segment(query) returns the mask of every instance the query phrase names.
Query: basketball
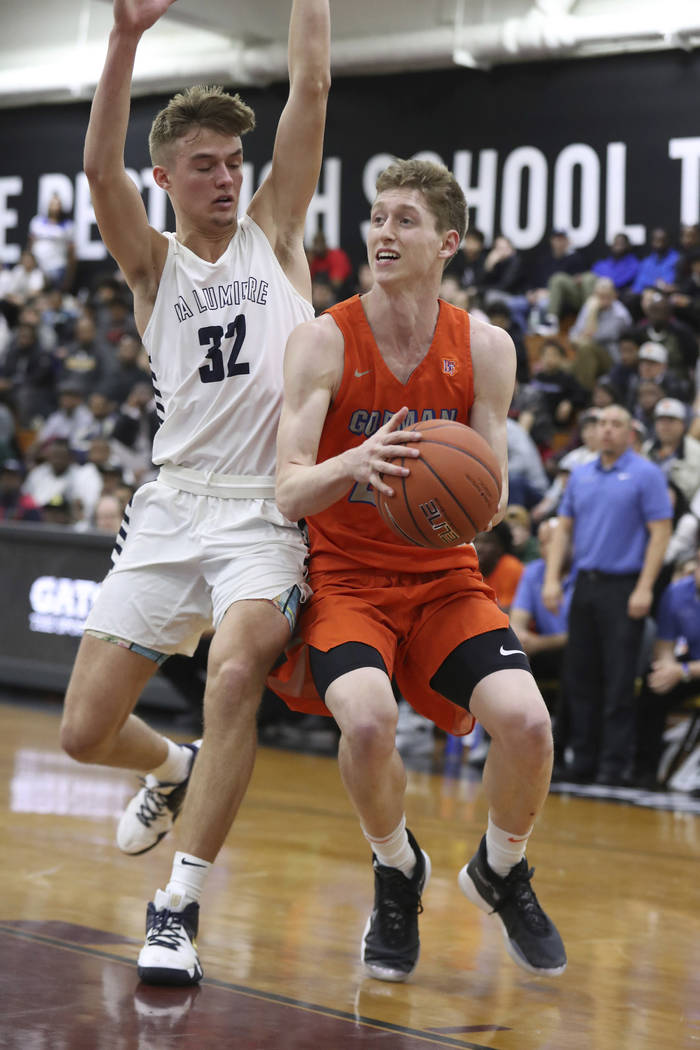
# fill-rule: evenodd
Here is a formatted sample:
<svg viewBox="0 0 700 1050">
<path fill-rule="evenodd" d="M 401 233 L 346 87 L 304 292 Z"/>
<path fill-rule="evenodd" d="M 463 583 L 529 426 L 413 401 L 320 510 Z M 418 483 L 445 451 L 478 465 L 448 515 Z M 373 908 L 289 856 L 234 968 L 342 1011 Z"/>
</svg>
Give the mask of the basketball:
<svg viewBox="0 0 700 1050">
<path fill-rule="evenodd" d="M 498 460 L 488 444 L 475 430 L 458 422 L 435 419 L 414 424 L 409 428 L 423 435 L 417 446 L 420 450 L 420 457 L 397 457 L 396 462 L 410 470 L 410 475 L 401 477 L 386 475 L 386 481 L 394 490 L 394 496 L 389 497 L 377 491 L 377 507 L 382 518 L 395 534 L 407 543 L 423 547 L 442 549 L 470 542 L 476 534 L 485 528 L 497 510 L 501 491 L 501 475 Z"/>
</svg>

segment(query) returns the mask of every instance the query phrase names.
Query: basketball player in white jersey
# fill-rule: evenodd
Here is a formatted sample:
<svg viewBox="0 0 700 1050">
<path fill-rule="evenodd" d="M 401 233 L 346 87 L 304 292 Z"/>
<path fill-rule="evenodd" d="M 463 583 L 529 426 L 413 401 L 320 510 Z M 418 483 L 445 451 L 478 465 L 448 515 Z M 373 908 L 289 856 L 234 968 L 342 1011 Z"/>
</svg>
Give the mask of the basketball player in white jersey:
<svg viewBox="0 0 700 1050">
<path fill-rule="evenodd" d="M 256 713 L 267 672 L 289 638 L 304 591 L 304 546 L 298 528 L 279 513 L 274 500 L 275 436 L 282 395 L 282 362 L 287 336 L 296 325 L 313 317 L 310 277 L 303 244 L 305 216 L 319 176 L 329 83 L 329 0 L 293 0 L 289 32 L 290 93 L 278 125 L 270 174 L 255 194 L 245 216 L 236 216 L 242 180 L 242 135 L 254 126 L 254 114 L 241 100 L 216 89 L 195 88 L 176 96 L 154 121 L 149 140 L 155 182 L 169 194 L 176 218 L 176 233 L 163 235 L 149 226 L 142 199 L 125 170 L 123 155 L 129 116 L 131 79 L 138 41 L 174 0 L 114 0 L 114 18 L 105 65 L 92 105 L 84 161 L 100 233 L 133 292 L 136 324 L 150 356 L 160 426 L 152 452 L 160 476 L 137 491 L 120 531 L 110 570 L 87 622 L 67 692 L 61 735 L 62 747 L 76 760 L 132 769 L 145 775 L 144 786 L 121 817 L 117 843 L 130 854 L 146 852 L 168 832 L 182 805 L 171 879 L 148 906 L 146 941 L 137 961 L 141 979 L 149 983 L 193 984 L 202 978 L 195 942 L 203 881 L 231 826 L 252 772 L 256 742 Z M 145 685 L 168 654 L 192 654 L 202 632 L 213 624 L 215 631 L 209 655 L 202 741 L 181 748 L 131 714 Z"/>
</svg>

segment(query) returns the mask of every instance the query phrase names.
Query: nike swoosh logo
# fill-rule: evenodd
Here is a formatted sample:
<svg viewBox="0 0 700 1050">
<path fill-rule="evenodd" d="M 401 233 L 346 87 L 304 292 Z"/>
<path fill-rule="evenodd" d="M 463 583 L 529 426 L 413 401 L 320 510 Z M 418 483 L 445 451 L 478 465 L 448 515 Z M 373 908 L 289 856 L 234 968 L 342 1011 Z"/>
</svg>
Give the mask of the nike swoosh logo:
<svg viewBox="0 0 700 1050">
<path fill-rule="evenodd" d="M 521 838 L 517 838 L 511 837 L 509 836 L 507 841 L 514 843 L 519 843 L 527 841 L 528 837 L 528 836 Z"/>
<path fill-rule="evenodd" d="M 524 651 L 520 650 L 505 650 L 502 645 L 499 650 L 501 655 L 506 656 L 517 654 L 526 655 Z"/>
<path fill-rule="evenodd" d="M 200 864 L 195 862 L 191 862 L 183 858 L 181 860 L 181 864 L 185 866 L 194 866 L 202 868 L 206 868 L 208 866 L 205 864 Z"/>
<path fill-rule="evenodd" d="M 366 370 L 364 371 L 360 371 L 357 369 L 355 369 L 354 375 L 356 378 L 360 378 L 370 373 L 371 369 Z"/>
</svg>

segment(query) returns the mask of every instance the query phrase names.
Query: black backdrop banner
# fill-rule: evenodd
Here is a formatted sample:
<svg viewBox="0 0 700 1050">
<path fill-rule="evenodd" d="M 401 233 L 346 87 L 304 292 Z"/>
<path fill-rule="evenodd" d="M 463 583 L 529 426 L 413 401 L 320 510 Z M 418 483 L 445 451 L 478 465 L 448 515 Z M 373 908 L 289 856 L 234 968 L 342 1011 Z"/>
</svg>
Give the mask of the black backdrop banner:
<svg viewBox="0 0 700 1050">
<path fill-rule="evenodd" d="M 590 257 L 599 256 L 616 232 L 626 231 L 636 245 L 644 244 L 652 227 L 665 226 L 675 240 L 680 224 L 700 222 L 700 55 L 673 51 L 564 62 L 504 66 L 489 72 L 455 70 L 334 80 L 329 106 L 323 170 L 309 216 L 307 233 L 321 223 L 331 244 L 343 244 L 357 265 L 364 257 L 364 229 L 376 176 L 393 156 L 429 155 L 454 169 L 470 203 L 471 222 L 483 230 L 488 240 L 504 232 L 522 252 L 537 249 L 552 228 L 565 228 Z M 16 262 L 30 220 L 56 190 L 75 223 L 77 251 L 84 268 L 110 268 L 95 225 L 82 166 L 82 147 L 90 106 L 78 104 L 0 110 L 0 262 Z M 126 162 L 142 192 L 153 226 L 172 229 L 172 217 L 163 193 L 153 186 L 146 142 L 152 119 L 167 97 L 135 98 L 125 154 Z M 269 164 L 276 124 L 287 95 L 286 83 L 264 90 L 240 90 L 256 111 L 258 126 L 244 141 L 246 162 L 242 211 Z"/>
</svg>

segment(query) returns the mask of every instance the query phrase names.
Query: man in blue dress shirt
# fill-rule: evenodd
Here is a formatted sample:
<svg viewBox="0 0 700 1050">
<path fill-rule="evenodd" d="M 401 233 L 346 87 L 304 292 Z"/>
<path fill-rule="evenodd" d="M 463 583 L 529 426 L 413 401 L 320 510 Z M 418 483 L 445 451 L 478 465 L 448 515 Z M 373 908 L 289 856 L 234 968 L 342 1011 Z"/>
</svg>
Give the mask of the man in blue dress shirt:
<svg viewBox="0 0 700 1050">
<path fill-rule="evenodd" d="M 618 784 L 627 782 L 632 772 L 635 741 L 635 683 L 646 616 L 651 609 L 653 589 L 671 533 L 672 508 L 663 471 L 630 448 L 632 438 L 631 415 L 622 406 L 613 404 L 601 411 L 599 424 L 600 456 L 573 471 L 559 509 L 559 524 L 548 552 L 542 596 L 545 606 L 555 612 L 563 601 L 561 577 L 568 543 L 572 542 L 573 562 L 576 579 L 569 615 L 569 637 L 566 654 L 566 689 L 570 723 L 569 742 L 575 755 L 568 777 L 583 782 Z"/>
</svg>

